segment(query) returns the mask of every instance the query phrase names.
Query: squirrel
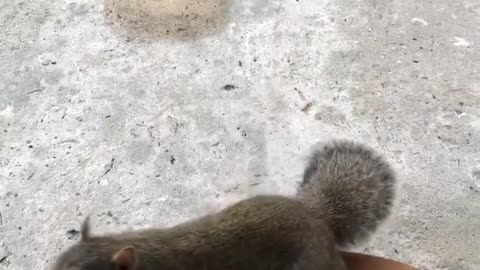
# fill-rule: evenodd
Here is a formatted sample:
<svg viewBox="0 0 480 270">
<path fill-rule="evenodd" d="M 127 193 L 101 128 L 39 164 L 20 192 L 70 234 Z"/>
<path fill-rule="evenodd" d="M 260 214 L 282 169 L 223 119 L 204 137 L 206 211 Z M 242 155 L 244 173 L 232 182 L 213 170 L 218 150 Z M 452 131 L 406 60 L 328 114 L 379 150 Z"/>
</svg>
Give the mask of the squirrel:
<svg viewBox="0 0 480 270">
<path fill-rule="evenodd" d="M 347 270 L 340 254 L 340 250 L 365 239 L 388 217 L 392 207 L 395 191 L 396 177 L 392 168 L 382 156 L 366 145 L 346 140 L 331 140 L 315 147 L 306 168 L 296 196 L 259 195 L 236 203 L 215 213 L 167 228 L 153 228 L 99 236 L 91 234 L 88 216 L 81 226 L 80 240 L 60 255 L 53 266 L 53 270 L 189 270 L 193 269 L 210 270 Z"/>
</svg>

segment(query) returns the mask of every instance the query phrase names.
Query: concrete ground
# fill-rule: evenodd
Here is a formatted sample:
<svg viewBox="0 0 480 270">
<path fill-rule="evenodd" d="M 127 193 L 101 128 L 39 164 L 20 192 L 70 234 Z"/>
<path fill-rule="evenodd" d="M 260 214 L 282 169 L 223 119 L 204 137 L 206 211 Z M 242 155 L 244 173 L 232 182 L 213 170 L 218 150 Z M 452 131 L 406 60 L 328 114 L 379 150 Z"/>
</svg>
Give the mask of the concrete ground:
<svg viewBox="0 0 480 270">
<path fill-rule="evenodd" d="M 220 208 L 231 202 L 260 193 L 292 194 L 301 177 L 309 147 L 321 139 L 340 136 L 366 142 L 384 152 L 399 171 L 402 186 L 393 216 L 371 241 L 357 249 L 410 263 L 421 269 L 474 270 L 480 265 L 480 63 L 480 3 L 476 0 L 389 0 L 209 0 L 199 4 L 192 0 L 178 0 L 173 4 L 165 0 L 40 0 L 36 1 L 4 0 L 0 5 L 0 269 L 46 269 L 58 253 L 78 239 L 79 223 L 89 214 L 96 233 L 171 224 Z"/>
</svg>

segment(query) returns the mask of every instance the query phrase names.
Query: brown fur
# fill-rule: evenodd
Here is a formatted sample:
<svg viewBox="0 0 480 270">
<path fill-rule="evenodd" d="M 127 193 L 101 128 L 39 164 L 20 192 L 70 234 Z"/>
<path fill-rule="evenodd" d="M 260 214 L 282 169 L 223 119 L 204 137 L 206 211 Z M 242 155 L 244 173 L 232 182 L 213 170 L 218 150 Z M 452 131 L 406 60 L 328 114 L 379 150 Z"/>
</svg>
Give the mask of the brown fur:
<svg viewBox="0 0 480 270">
<path fill-rule="evenodd" d="M 168 228 L 143 230 L 103 236 L 91 235 L 87 221 L 81 228 L 82 239 L 59 257 L 53 270 L 190 270 L 194 269 L 213 270 L 347 270 L 334 245 L 343 242 L 355 234 L 345 223 L 349 219 L 339 217 L 349 211 L 359 211 L 350 213 L 352 217 L 353 230 L 363 231 L 373 229 L 368 223 L 365 229 L 358 222 L 368 221 L 372 218 L 382 218 L 383 214 L 370 216 L 370 212 L 365 209 L 351 207 L 356 202 L 372 202 L 366 207 L 378 207 L 377 203 L 383 203 L 379 198 L 391 195 L 374 183 L 369 190 L 355 180 L 376 183 L 376 174 L 371 180 L 367 165 L 359 167 L 357 163 L 341 161 L 352 155 L 362 164 L 366 162 L 378 162 L 365 155 L 366 160 L 358 159 L 356 152 L 350 153 L 334 147 L 333 155 L 321 154 L 325 149 L 317 151 L 307 169 L 298 199 L 279 196 L 257 196 L 237 203 L 217 213 Z M 354 200 L 349 204 L 336 204 L 337 200 L 341 201 L 344 199 Z M 326 165 L 336 170 L 320 170 L 319 166 Z M 338 152 L 341 158 L 331 158 Z M 337 170 L 349 172 L 342 175 Z M 371 195 L 376 199 L 369 199 Z"/>
</svg>

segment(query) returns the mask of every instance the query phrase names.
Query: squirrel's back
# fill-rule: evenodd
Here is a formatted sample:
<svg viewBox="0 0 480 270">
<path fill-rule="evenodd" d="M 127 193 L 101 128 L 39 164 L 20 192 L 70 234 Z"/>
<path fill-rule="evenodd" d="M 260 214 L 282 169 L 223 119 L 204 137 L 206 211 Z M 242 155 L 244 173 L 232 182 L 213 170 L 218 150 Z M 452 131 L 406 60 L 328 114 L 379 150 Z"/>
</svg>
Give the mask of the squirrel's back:
<svg viewBox="0 0 480 270">
<path fill-rule="evenodd" d="M 337 245 L 353 244 L 364 239 L 389 215 L 393 202 L 395 190 L 396 177 L 392 169 L 382 156 L 372 149 L 362 144 L 349 141 L 338 141 L 334 140 L 320 145 L 315 149 L 305 170 L 303 180 L 299 188 L 299 198 L 322 219 L 326 219 L 335 236 Z"/>
</svg>

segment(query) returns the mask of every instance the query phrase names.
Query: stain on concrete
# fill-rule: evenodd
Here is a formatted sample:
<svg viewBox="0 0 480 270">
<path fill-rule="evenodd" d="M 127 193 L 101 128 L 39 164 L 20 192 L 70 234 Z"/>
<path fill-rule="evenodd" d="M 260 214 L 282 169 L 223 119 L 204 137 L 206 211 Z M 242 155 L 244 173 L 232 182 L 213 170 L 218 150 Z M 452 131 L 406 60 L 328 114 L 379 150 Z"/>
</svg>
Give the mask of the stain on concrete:
<svg viewBox="0 0 480 270">
<path fill-rule="evenodd" d="M 104 0 L 104 11 L 106 16 L 120 32 L 128 38 L 140 38 L 149 40 L 154 39 L 179 39 L 183 40 L 194 39 L 213 35 L 223 30 L 228 22 L 231 0 L 215 0 L 207 1 L 185 0 Z"/>
</svg>

